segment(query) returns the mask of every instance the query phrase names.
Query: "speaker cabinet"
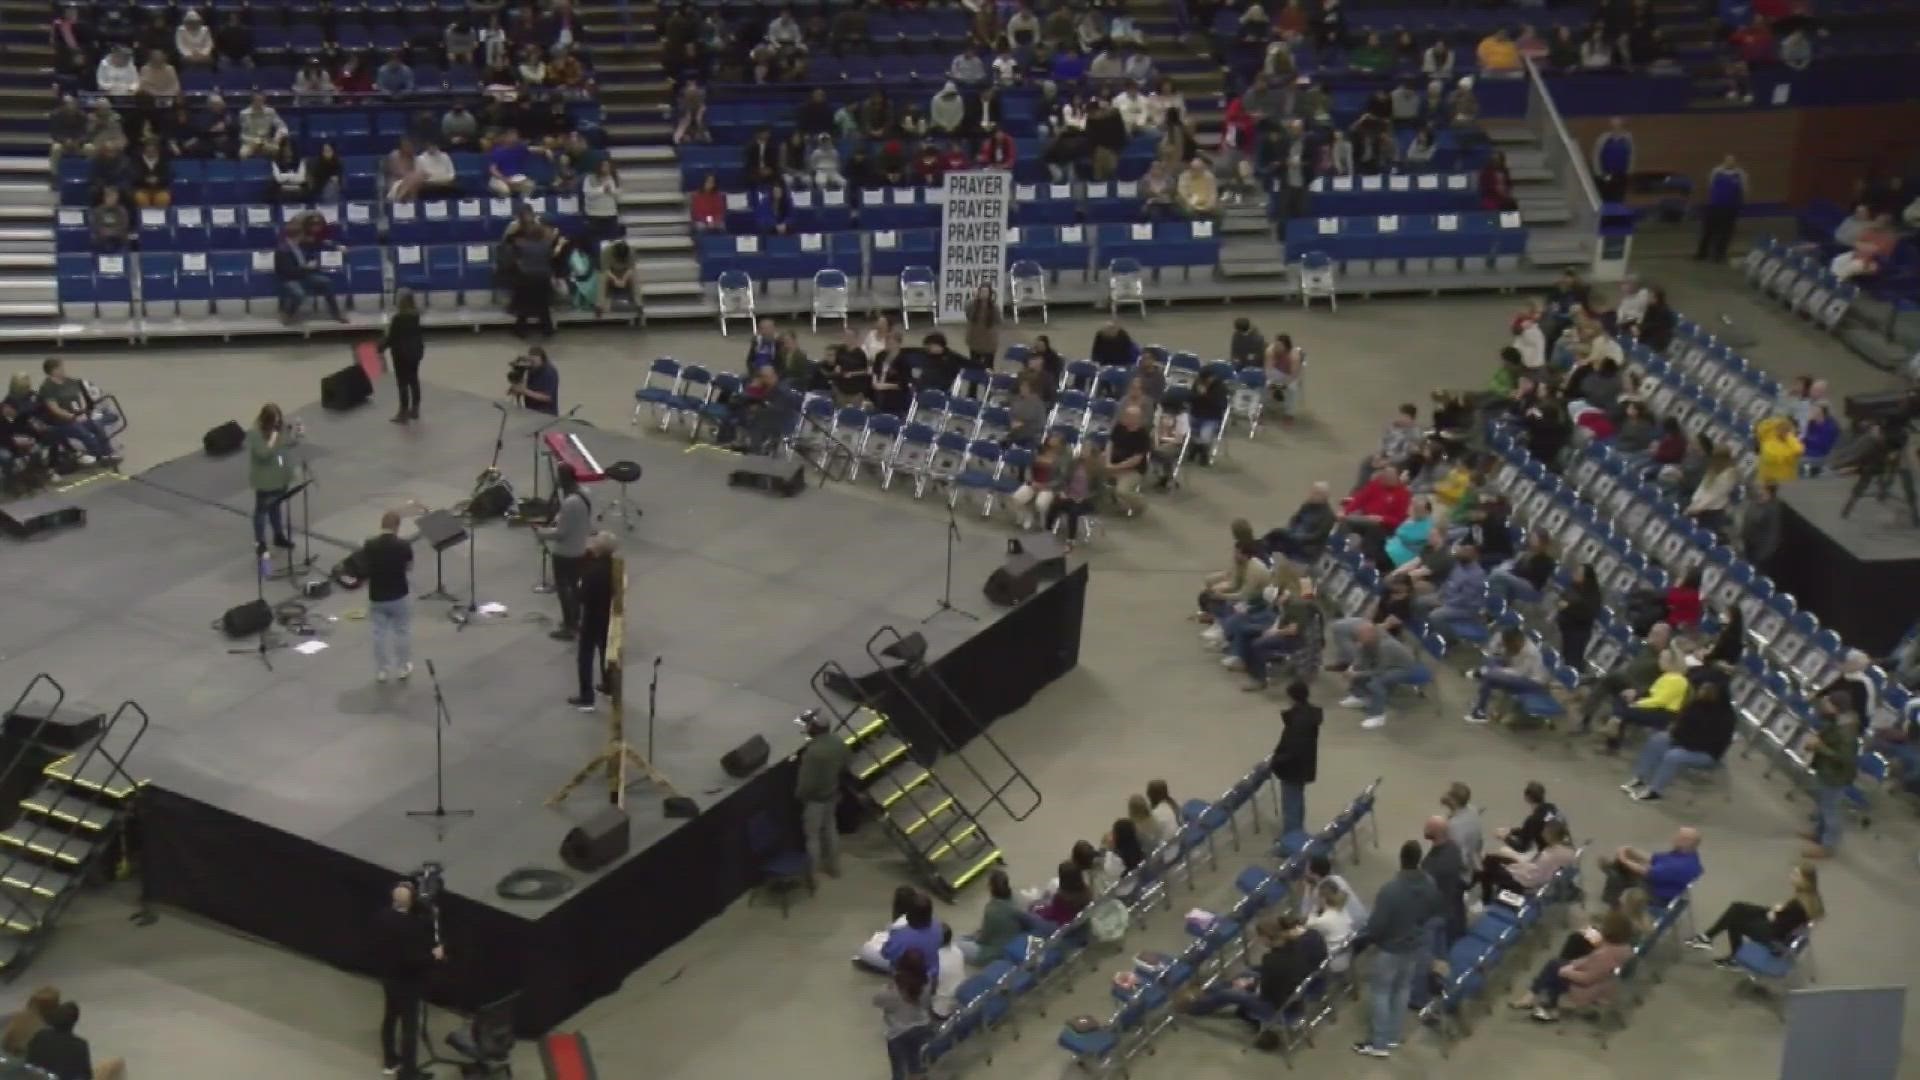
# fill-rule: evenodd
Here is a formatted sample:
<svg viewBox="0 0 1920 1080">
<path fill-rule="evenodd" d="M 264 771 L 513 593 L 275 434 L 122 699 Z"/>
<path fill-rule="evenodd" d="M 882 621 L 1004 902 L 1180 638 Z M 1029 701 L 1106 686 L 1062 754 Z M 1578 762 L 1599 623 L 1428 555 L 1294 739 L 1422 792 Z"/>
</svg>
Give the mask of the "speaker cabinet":
<svg viewBox="0 0 1920 1080">
<path fill-rule="evenodd" d="M 753 465 L 733 470 L 728 475 L 728 485 L 761 491 L 771 495 L 790 498 L 805 490 L 804 467 L 796 467 L 790 471 L 783 468 Z"/>
<path fill-rule="evenodd" d="M 592 818 L 566 833 L 560 848 L 560 857 L 569 868 L 581 872 L 593 872 L 605 867 L 626 853 L 630 843 L 630 823 L 627 814 L 620 807 L 610 806 L 598 811 Z"/>
<path fill-rule="evenodd" d="M 209 430 L 203 436 L 203 449 L 210 456 L 224 456 L 239 451 L 245 442 L 245 430 L 237 421 L 230 421 Z"/>
<path fill-rule="evenodd" d="M 724 755 L 720 762 L 723 769 L 729 776 L 736 778 L 746 778 L 764 766 L 770 756 L 770 746 L 763 736 L 755 735 Z"/>
<path fill-rule="evenodd" d="M 355 408 L 371 399 L 373 391 L 372 383 L 365 370 L 358 363 L 341 368 L 321 379 L 321 405 L 328 410 L 340 411 Z"/>
<path fill-rule="evenodd" d="M 1050 536 L 1009 539 L 1006 560 L 1002 567 L 993 571 L 983 586 L 983 593 L 990 602 L 1004 606 L 1016 605 L 1034 595 L 1044 581 L 1056 579 L 1064 575 L 1066 568 L 1065 546 Z"/>
<path fill-rule="evenodd" d="M 271 608 L 264 600 L 256 599 L 228 609 L 220 618 L 220 628 L 229 638 L 241 638 L 256 635 L 270 627 L 273 622 L 273 613 Z"/>
</svg>

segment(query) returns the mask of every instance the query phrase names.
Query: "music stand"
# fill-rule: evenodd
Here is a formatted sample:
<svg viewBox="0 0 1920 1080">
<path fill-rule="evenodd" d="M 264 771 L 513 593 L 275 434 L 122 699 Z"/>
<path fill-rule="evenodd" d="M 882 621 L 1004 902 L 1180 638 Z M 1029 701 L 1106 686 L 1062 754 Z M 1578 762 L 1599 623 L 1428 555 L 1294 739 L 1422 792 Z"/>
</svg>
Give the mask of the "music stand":
<svg viewBox="0 0 1920 1080">
<path fill-rule="evenodd" d="M 421 600 L 441 600 L 457 602 L 458 598 L 445 589 L 443 571 L 443 551 L 468 540 L 468 529 L 463 519 L 447 510 L 430 510 L 420 518 L 418 528 L 420 537 L 427 539 L 435 554 L 436 581 L 434 589 L 419 596 Z"/>
</svg>

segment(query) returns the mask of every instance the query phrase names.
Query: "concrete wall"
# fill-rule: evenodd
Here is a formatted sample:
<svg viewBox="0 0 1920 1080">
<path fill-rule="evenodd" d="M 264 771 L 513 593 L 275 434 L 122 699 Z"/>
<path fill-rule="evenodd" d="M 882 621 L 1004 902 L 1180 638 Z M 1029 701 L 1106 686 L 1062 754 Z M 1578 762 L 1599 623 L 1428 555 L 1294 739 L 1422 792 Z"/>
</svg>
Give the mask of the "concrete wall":
<svg viewBox="0 0 1920 1080">
<path fill-rule="evenodd" d="M 1726 112 L 1639 116 L 1628 119 L 1636 144 L 1635 170 L 1677 171 L 1693 178 L 1698 196 L 1711 169 L 1728 153 L 1737 155 L 1750 176 L 1750 202 L 1799 204 L 1816 197 L 1845 203 L 1861 178 L 1909 170 L 1920 153 L 1920 103 L 1789 110 L 1730 110 Z M 1569 118 L 1569 131 L 1589 155 L 1593 141 L 1608 126 L 1605 117 Z"/>
</svg>

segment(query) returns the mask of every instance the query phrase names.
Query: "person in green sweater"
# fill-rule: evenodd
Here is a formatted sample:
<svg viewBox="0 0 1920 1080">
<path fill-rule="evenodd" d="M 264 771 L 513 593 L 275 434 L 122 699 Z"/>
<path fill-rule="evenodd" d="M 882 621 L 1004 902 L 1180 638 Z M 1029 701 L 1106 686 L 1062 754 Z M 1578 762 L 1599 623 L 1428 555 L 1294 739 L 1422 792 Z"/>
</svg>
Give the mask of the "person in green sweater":
<svg viewBox="0 0 1920 1080">
<path fill-rule="evenodd" d="M 979 930 L 958 939 L 957 944 L 969 963 L 979 967 L 1001 958 L 1008 944 L 1023 935 L 1034 931 L 1039 920 L 1021 907 L 1015 899 L 1009 877 L 1005 871 L 997 869 L 990 873 L 988 880 L 989 898 L 982 914 Z"/>
<path fill-rule="evenodd" d="M 292 482 L 293 470 L 286 454 L 287 449 L 297 443 L 301 433 L 297 425 L 289 429 L 283 413 L 277 405 L 268 403 L 262 406 L 253 428 L 249 431 L 246 444 L 250 485 L 254 493 L 253 528 L 257 555 L 265 556 L 268 551 L 268 531 L 270 525 L 273 546 L 291 550 L 295 546 L 288 533 L 285 495 Z"/>
<path fill-rule="evenodd" d="M 813 867 L 832 877 L 838 877 L 839 838 L 835 811 L 841 791 L 841 778 L 850 756 L 850 750 L 845 739 L 833 732 L 831 720 L 816 710 L 809 710 L 804 717 L 809 740 L 799 753 L 795 784 L 795 795 L 801 806 L 805 844 Z"/>
<path fill-rule="evenodd" d="M 1814 801 L 1813 828 L 1802 837 L 1810 842 L 1803 853 L 1806 858 L 1823 859 L 1836 855 L 1842 832 L 1845 794 L 1855 779 L 1858 767 L 1859 745 L 1855 717 L 1847 708 L 1845 699 L 1830 692 L 1820 696 L 1815 704 L 1822 722 L 1813 740 L 1809 743 L 1810 767 L 1814 777 Z"/>
</svg>

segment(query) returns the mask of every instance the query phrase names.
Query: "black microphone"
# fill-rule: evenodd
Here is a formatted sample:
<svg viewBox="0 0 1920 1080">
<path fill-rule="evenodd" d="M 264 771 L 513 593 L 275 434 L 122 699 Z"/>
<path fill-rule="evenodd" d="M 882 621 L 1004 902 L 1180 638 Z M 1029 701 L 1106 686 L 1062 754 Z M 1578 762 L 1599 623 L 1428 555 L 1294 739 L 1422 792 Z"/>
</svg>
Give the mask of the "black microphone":
<svg viewBox="0 0 1920 1080">
<path fill-rule="evenodd" d="M 424 660 L 424 662 L 431 678 L 437 680 L 437 673 L 435 669 L 434 662 L 430 659 Z"/>
</svg>

